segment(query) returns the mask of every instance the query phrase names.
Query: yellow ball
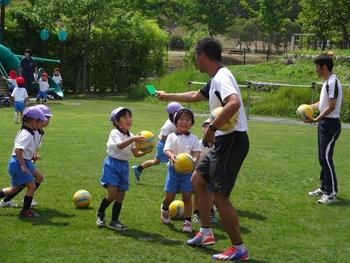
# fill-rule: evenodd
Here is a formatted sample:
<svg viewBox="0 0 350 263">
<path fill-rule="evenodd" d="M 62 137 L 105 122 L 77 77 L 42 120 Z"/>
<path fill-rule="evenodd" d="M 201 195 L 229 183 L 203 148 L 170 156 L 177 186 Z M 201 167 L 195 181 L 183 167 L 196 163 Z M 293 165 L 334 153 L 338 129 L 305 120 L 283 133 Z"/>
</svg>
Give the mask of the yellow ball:
<svg viewBox="0 0 350 263">
<path fill-rule="evenodd" d="M 145 131 L 142 131 L 137 134 L 138 136 L 142 136 L 146 138 L 146 141 L 142 143 L 136 143 L 136 146 L 137 150 L 147 153 L 152 152 L 152 151 L 156 144 L 155 137 L 153 133 L 147 130 L 143 130 Z"/>
<path fill-rule="evenodd" d="M 179 200 L 175 200 L 170 204 L 169 209 L 169 216 L 174 219 L 178 219 L 183 218 L 184 212 L 184 205 L 183 201 Z"/>
<path fill-rule="evenodd" d="M 298 107 L 296 112 L 298 117 L 303 121 L 305 121 L 312 117 L 313 117 L 313 110 L 311 106 L 306 104 L 303 104 Z"/>
<path fill-rule="evenodd" d="M 88 208 L 90 205 L 92 201 L 92 197 L 90 193 L 86 190 L 78 190 L 73 196 L 73 201 L 74 205 L 78 208 Z"/>
<path fill-rule="evenodd" d="M 225 123 L 220 127 L 219 126 L 218 130 L 223 131 L 225 131 L 231 129 L 236 125 L 238 118 L 238 112 L 236 112 L 230 119 L 229 121 Z M 218 117 L 221 113 L 223 109 L 223 107 L 218 107 L 212 111 L 210 116 L 210 120 L 212 121 Z"/>
<path fill-rule="evenodd" d="M 177 173 L 183 174 L 187 174 L 193 172 L 194 168 L 194 161 L 191 155 L 187 153 L 181 153 L 176 155 L 174 168 Z"/>
</svg>

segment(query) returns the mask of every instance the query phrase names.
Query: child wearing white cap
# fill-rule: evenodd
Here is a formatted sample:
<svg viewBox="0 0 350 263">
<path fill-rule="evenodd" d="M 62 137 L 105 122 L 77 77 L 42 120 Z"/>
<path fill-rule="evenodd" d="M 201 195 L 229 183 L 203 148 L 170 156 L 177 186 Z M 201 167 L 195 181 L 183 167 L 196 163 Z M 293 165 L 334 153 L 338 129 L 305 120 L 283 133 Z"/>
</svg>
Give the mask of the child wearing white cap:
<svg viewBox="0 0 350 263">
<path fill-rule="evenodd" d="M 97 218 L 96 223 L 98 227 L 105 227 L 105 211 L 110 204 L 114 202 L 112 210 L 112 217 L 108 227 L 115 230 L 120 231 L 127 230 L 127 226 L 123 224 L 119 221 L 119 217 L 126 191 L 129 189 L 129 165 L 128 161 L 132 155 L 138 158 L 146 154 L 136 149 L 135 144 L 145 142 L 146 138 L 141 136 L 135 136 L 129 131 L 132 124 L 132 113 L 129 109 L 122 107 L 118 107 L 110 114 L 110 120 L 113 124 L 115 128 L 110 133 L 107 145 L 107 152 L 108 156 L 104 160 L 101 179 L 101 185 L 107 189 L 107 196 L 102 200 L 97 212 Z"/>
<path fill-rule="evenodd" d="M 29 107 L 23 111 L 23 124 L 21 130 L 16 134 L 15 143 L 11 158 L 8 164 L 8 170 L 11 177 L 11 187 L 3 188 L 0 192 L 0 198 L 16 193 L 24 186 L 28 188 L 24 198 L 23 208 L 20 213 L 20 217 L 25 218 L 35 217 L 39 215 L 30 210 L 31 204 L 36 187 L 35 180 L 33 176 L 37 169 L 31 161 L 34 155 L 36 147 L 34 135 L 34 131 L 40 127 L 42 122 L 47 120 L 42 110 L 35 107 Z"/>
</svg>

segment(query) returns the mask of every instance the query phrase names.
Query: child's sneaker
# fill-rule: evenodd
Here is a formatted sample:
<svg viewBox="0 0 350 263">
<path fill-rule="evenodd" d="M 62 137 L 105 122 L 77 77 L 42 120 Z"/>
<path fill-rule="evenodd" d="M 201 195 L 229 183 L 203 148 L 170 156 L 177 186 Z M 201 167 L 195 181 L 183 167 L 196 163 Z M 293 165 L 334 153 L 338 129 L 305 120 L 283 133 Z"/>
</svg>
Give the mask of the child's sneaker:
<svg viewBox="0 0 350 263">
<path fill-rule="evenodd" d="M 249 260 L 248 250 L 246 249 L 245 249 L 242 251 L 236 249 L 236 248 L 232 246 L 228 248 L 221 253 L 217 254 L 214 254 L 212 257 L 213 260 L 230 260 L 241 261 L 245 261 Z"/>
<path fill-rule="evenodd" d="M 18 206 L 13 200 L 10 200 L 6 202 L 2 200 L 0 202 L 0 207 L 9 207 L 14 208 Z"/>
<path fill-rule="evenodd" d="M 192 226 L 191 222 L 187 221 L 186 219 L 183 224 L 182 231 L 183 232 L 192 233 Z"/>
<path fill-rule="evenodd" d="M 200 217 L 199 213 L 194 213 L 192 219 L 193 222 L 196 223 L 200 223 Z"/>
<path fill-rule="evenodd" d="M 20 218 L 30 218 L 39 217 L 39 215 L 38 214 L 31 210 L 22 210 L 19 215 Z"/>
<path fill-rule="evenodd" d="M 162 205 L 160 210 L 161 210 L 160 216 L 161 220 L 164 224 L 169 224 L 170 222 L 170 220 L 169 211 L 165 211 L 162 209 Z"/>
<path fill-rule="evenodd" d="M 204 246 L 213 245 L 215 244 L 215 239 L 213 233 L 211 232 L 208 234 L 204 235 L 202 232 L 198 232 L 192 239 L 189 240 L 188 239 L 186 243 L 191 246 L 195 246 L 200 247 Z"/>
<path fill-rule="evenodd" d="M 335 195 L 331 194 L 329 195 L 323 194 L 319 200 L 318 201 L 319 204 L 329 204 L 337 202 L 337 199 Z"/>
<path fill-rule="evenodd" d="M 324 194 L 322 190 L 319 188 L 311 192 L 308 192 L 308 195 L 311 196 L 322 196 Z"/>
<path fill-rule="evenodd" d="M 108 227 L 117 231 L 124 231 L 128 229 L 128 227 L 127 226 L 122 224 L 122 223 L 118 221 L 112 222 L 114 221 L 111 221 Z"/>
<path fill-rule="evenodd" d="M 137 168 L 139 167 L 137 166 L 132 166 L 132 170 L 133 169 L 136 181 L 140 181 L 140 180 L 141 170 L 140 172 Z"/>
<path fill-rule="evenodd" d="M 104 227 L 105 225 L 105 219 L 104 221 L 105 216 L 106 215 L 104 215 L 97 213 L 96 225 L 99 227 Z"/>
<path fill-rule="evenodd" d="M 32 207 L 34 207 L 38 205 L 38 202 L 34 199 L 32 199 L 31 206 Z"/>
<path fill-rule="evenodd" d="M 213 210 L 211 210 L 210 213 L 210 217 L 211 223 L 217 223 L 218 222 L 215 211 Z"/>
</svg>

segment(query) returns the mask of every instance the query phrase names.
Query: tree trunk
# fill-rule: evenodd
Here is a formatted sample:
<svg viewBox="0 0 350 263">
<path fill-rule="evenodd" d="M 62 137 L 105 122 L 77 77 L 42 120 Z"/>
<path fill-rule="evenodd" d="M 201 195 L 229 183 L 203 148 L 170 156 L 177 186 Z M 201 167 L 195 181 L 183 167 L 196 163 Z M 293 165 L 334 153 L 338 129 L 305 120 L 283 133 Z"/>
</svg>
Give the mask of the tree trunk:
<svg viewBox="0 0 350 263">
<path fill-rule="evenodd" d="M 349 49 L 349 36 L 346 25 L 342 25 L 343 37 L 343 48 L 345 49 Z"/>
<path fill-rule="evenodd" d="M 88 92 L 87 81 L 87 71 L 88 55 L 88 51 L 86 50 L 85 49 L 83 61 L 82 76 L 82 89 L 83 93 L 87 94 L 86 93 Z"/>
</svg>

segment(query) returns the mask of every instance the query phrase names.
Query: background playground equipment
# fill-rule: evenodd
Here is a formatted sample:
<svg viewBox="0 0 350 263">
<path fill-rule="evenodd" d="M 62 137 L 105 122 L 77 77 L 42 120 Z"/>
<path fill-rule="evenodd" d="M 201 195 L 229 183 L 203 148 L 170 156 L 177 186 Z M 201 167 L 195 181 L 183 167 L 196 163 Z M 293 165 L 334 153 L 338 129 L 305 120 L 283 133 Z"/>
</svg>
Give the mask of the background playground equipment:
<svg viewBox="0 0 350 263">
<path fill-rule="evenodd" d="M 8 72 L 13 69 L 19 72 L 20 60 L 25 56 L 21 55 L 15 55 L 10 49 L 5 46 L 0 44 L 0 75 L 8 78 Z M 50 86 L 49 93 L 53 94 L 54 96 L 59 98 L 63 98 L 64 96 L 63 92 L 60 86 L 55 83 L 51 77 L 48 77 L 48 81 Z M 60 63 L 60 60 L 56 60 L 44 58 L 36 57 L 32 57 L 33 60 L 38 62 Z M 7 86 L 4 80 L 3 82 L 0 83 L 0 94 L 7 94 Z M 39 70 L 38 78 L 40 76 L 43 70 Z"/>
</svg>

